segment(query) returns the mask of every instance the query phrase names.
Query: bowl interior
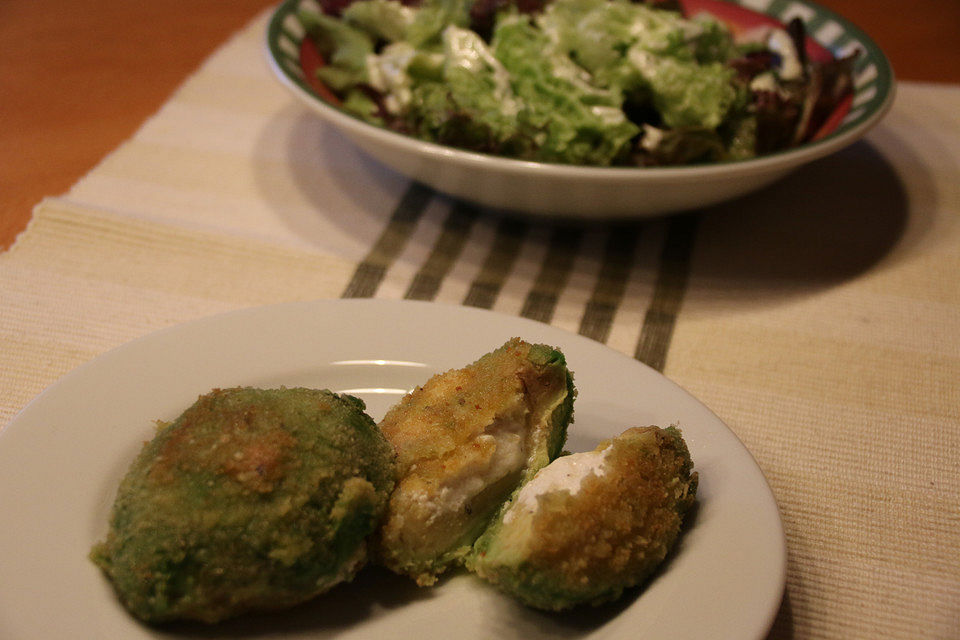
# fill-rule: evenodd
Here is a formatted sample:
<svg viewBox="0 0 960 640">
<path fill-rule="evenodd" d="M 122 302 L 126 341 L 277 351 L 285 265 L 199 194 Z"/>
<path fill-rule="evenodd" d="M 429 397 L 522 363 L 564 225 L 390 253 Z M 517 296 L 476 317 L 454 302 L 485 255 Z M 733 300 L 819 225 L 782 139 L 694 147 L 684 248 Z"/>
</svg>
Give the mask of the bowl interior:
<svg viewBox="0 0 960 640">
<path fill-rule="evenodd" d="M 811 59 L 822 61 L 859 51 L 854 66 L 854 92 L 838 105 L 811 141 L 782 153 L 831 140 L 861 128 L 878 117 L 887 105 L 893 88 L 893 72 L 883 52 L 862 30 L 830 10 L 805 0 L 679 0 L 688 16 L 705 11 L 727 24 L 735 33 L 766 25 L 782 25 L 794 18 L 802 19 L 807 29 L 806 53 Z M 296 14 L 301 7 L 321 11 L 315 0 L 285 0 L 274 12 L 267 34 L 269 52 L 276 66 L 286 79 L 311 97 L 340 111 L 338 98 L 316 77 L 316 69 L 323 64 L 323 60 L 299 23 Z M 721 164 L 733 164 L 747 161 L 728 161 Z"/>
</svg>

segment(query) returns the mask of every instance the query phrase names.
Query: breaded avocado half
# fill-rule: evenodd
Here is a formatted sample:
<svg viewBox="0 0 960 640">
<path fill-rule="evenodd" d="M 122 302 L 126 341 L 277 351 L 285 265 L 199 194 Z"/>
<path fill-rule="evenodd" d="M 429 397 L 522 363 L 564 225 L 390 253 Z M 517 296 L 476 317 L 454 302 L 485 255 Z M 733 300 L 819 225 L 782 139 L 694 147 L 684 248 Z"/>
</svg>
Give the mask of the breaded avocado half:
<svg viewBox="0 0 960 640">
<path fill-rule="evenodd" d="M 411 576 L 421 585 L 433 584 L 441 573 L 461 560 L 515 488 L 561 453 L 572 416 L 575 391 L 563 354 L 550 346 L 528 343 L 516 337 L 471 365 L 437 375 L 404 397 L 383 419 L 379 426 L 398 454 L 398 486 L 392 495 L 378 541 L 378 559 L 395 572 Z"/>
<path fill-rule="evenodd" d="M 172 423 L 160 424 L 156 436 L 144 446 L 119 486 L 106 539 L 92 549 L 90 556 L 111 581 L 122 603 L 137 617 L 150 623 L 189 618 L 213 623 L 247 611 L 283 608 L 303 602 L 352 577 L 367 558 L 367 536 L 377 528 L 395 481 L 395 455 L 358 398 L 305 388 L 256 389 L 237 388 L 214 391 L 201 397 Z"/>
<path fill-rule="evenodd" d="M 679 429 L 652 427 L 630 428 L 614 439 L 601 443 L 594 451 L 567 455 L 554 461 L 520 489 L 476 543 L 466 562 L 468 569 L 533 608 L 559 611 L 582 603 L 599 604 L 618 598 L 625 589 L 643 583 L 658 566 L 676 542 L 685 514 L 695 501 L 698 478 Z"/>
</svg>

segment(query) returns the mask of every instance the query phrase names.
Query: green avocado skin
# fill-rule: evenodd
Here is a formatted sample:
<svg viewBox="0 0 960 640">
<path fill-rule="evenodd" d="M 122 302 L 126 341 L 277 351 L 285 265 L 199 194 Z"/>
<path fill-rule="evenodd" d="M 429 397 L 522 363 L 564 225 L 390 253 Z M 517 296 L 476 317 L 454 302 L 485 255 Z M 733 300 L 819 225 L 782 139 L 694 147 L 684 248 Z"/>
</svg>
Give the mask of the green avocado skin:
<svg viewBox="0 0 960 640">
<path fill-rule="evenodd" d="M 547 457 L 538 464 L 529 469 L 526 475 L 530 476 L 561 454 L 567 438 L 568 429 L 573 420 L 574 404 L 577 394 L 572 372 L 568 369 L 565 357 L 561 351 L 544 344 L 532 344 L 528 356 L 529 360 L 539 372 L 561 372 L 564 382 L 563 391 L 558 391 L 563 401 L 556 405 L 548 418 L 550 426 L 547 430 Z"/>
<path fill-rule="evenodd" d="M 124 606 L 135 616 L 151 624 L 187 618 L 211 623 L 249 611 L 289 607 L 311 598 L 354 575 L 366 559 L 366 538 L 377 526 L 395 482 L 394 452 L 358 399 L 326 391 L 298 388 L 263 389 L 233 388 L 205 394 L 172 423 L 159 424 L 155 438 L 146 443 L 121 482 L 110 517 L 108 534 L 89 554 L 108 577 Z"/>
</svg>

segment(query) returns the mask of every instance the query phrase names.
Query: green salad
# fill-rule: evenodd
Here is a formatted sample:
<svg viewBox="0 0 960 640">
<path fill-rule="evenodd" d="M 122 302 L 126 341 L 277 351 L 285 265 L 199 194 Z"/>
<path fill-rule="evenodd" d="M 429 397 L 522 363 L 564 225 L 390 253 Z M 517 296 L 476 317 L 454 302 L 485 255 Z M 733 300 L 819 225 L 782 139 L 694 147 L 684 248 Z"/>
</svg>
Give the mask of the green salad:
<svg viewBox="0 0 960 640">
<path fill-rule="evenodd" d="M 802 23 L 795 21 L 783 29 L 764 29 L 738 41 L 724 24 L 706 14 L 687 16 L 675 9 L 624 0 L 426 0 L 416 4 L 386 0 L 327 0 L 321 11 L 300 11 L 299 18 L 325 63 L 316 70 L 318 78 L 339 97 L 343 109 L 368 122 L 432 142 L 480 152 L 533 161 L 596 166 L 658 166 L 744 159 L 796 145 L 809 139 L 851 89 L 852 59 L 813 63 L 805 55 Z"/>
</svg>

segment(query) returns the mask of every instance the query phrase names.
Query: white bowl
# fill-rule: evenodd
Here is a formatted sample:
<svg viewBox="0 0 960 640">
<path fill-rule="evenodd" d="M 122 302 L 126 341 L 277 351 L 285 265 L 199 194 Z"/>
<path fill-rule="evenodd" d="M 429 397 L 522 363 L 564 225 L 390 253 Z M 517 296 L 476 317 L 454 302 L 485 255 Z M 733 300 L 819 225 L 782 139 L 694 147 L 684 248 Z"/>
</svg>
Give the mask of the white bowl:
<svg viewBox="0 0 960 640">
<path fill-rule="evenodd" d="M 780 15 L 772 11 L 781 5 L 763 0 L 724 2 L 717 0 L 685 0 L 689 10 L 707 9 L 737 29 L 801 16 L 814 43 L 837 54 L 860 49 L 854 70 L 855 90 L 846 115 L 830 133 L 797 147 L 748 160 L 675 167 L 588 167 L 525 161 L 466 151 L 417 139 L 366 123 L 322 99 L 308 82 L 300 59 L 303 30 L 296 18 L 297 9 L 304 6 L 319 10 L 314 0 L 285 0 L 273 13 L 267 32 L 268 61 L 279 80 L 325 121 L 339 130 L 373 158 L 403 175 L 449 195 L 486 206 L 542 216 L 573 218 L 630 218 L 656 216 L 711 205 L 752 192 L 779 179 L 803 165 L 834 152 L 858 140 L 883 117 L 893 101 L 894 79 L 890 64 L 881 50 L 865 33 L 836 14 L 805 0 L 794 0 Z M 740 7 L 739 3 L 770 7 L 767 14 Z"/>
</svg>

